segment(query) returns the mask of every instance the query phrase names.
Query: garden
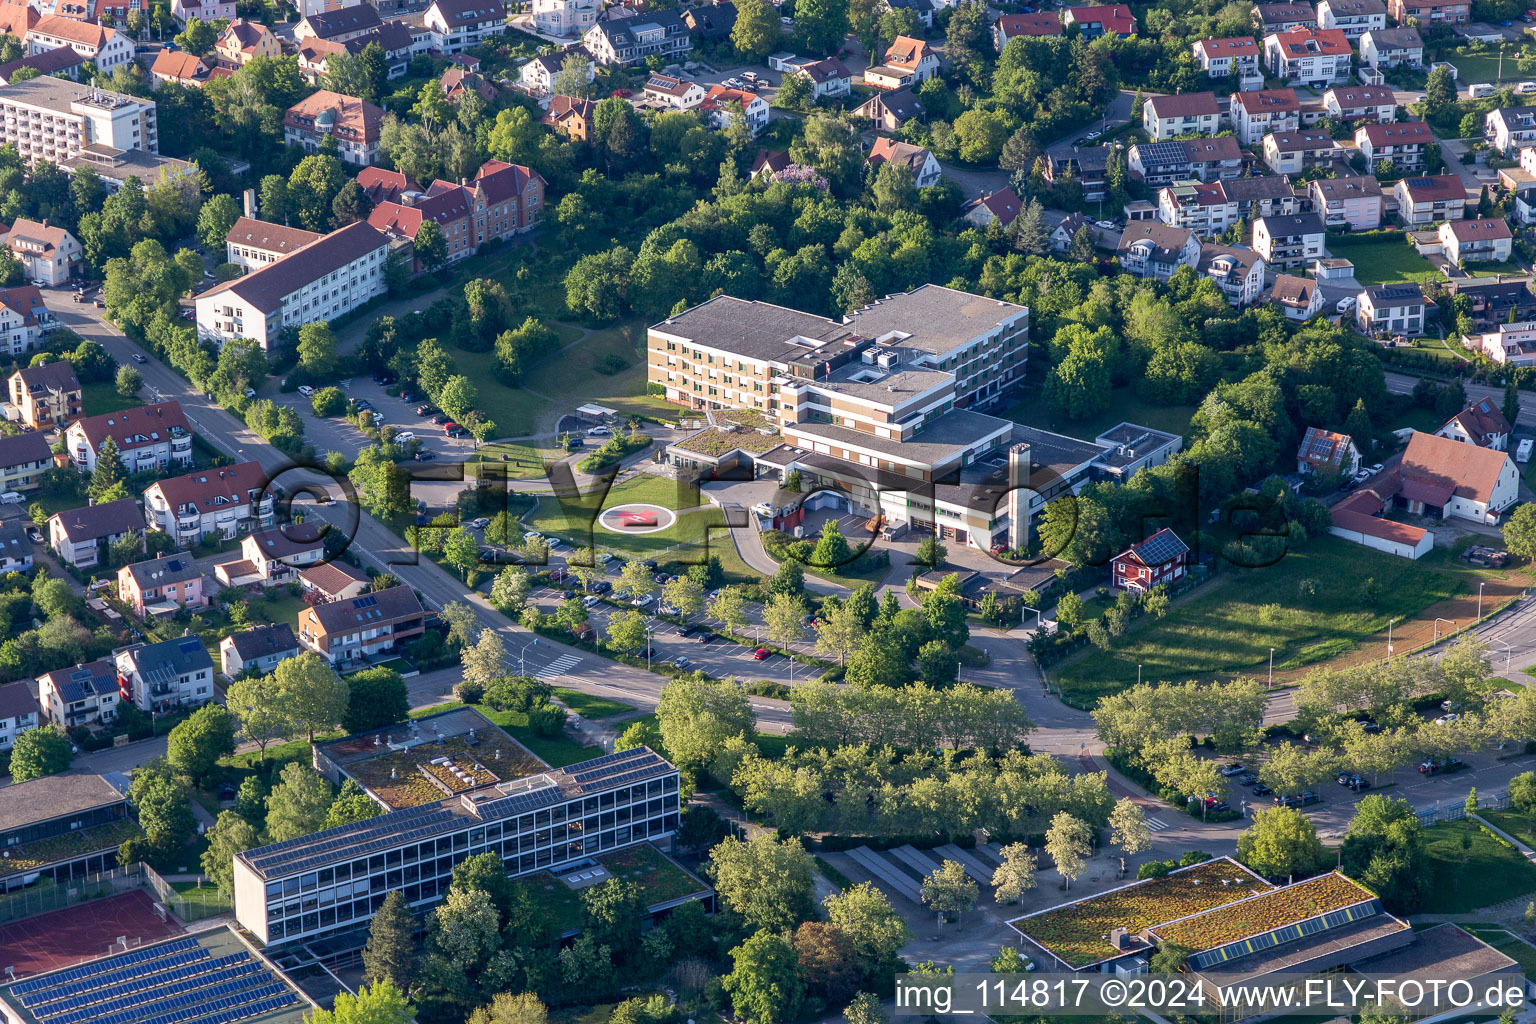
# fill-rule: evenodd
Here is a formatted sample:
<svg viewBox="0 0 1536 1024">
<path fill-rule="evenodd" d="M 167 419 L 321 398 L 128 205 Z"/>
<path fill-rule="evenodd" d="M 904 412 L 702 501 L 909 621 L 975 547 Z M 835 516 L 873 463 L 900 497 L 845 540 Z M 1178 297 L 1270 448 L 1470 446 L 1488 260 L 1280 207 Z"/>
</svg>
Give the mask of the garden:
<svg viewBox="0 0 1536 1024">
<path fill-rule="evenodd" d="M 423 766 L 454 793 L 500 781 L 521 778 L 545 770 L 545 765 L 518 744 L 492 730 L 480 730 L 473 746 L 466 736 L 452 736 L 439 741 L 419 744 L 404 750 L 386 750 L 378 756 L 346 763 L 345 770 L 393 809 L 401 809 L 439 801 L 449 794 L 420 773 Z M 432 771 L 443 767 L 431 763 L 438 758 L 447 758 L 476 780 L 471 784 L 462 783 L 451 771 Z"/>
<path fill-rule="evenodd" d="M 1461 913 L 1505 902 L 1536 891 L 1536 867 L 1514 846 L 1473 820 L 1441 823 L 1423 831 L 1429 873 L 1425 897 L 1419 909 L 1423 913 Z"/>
<path fill-rule="evenodd" d="M 1406 234 L 1397 232 L 1370 232 L 1358 238 L 1347 234 L 1329 233 L 1326 247 L 1332 256 L 1349 259 L 1355 265 L 1355 277 L 1359 284 L 1366 287 L 1389 283 L 1408 281 L 1420 283 L 1442 279 L 1439 271 L 1408 242 Z"/>
<path fill-rule="evenodd" d="M 1159 939 L 1197 952 L 1214 948 L 1376 898 L 1373 894 L 1342 875 L 1331 873 L 1295 885 L 1275 890 L 1250 900 L 1219 909 L 1196 919 L 1178 922 L 1158 930 Z"/>
</svg>

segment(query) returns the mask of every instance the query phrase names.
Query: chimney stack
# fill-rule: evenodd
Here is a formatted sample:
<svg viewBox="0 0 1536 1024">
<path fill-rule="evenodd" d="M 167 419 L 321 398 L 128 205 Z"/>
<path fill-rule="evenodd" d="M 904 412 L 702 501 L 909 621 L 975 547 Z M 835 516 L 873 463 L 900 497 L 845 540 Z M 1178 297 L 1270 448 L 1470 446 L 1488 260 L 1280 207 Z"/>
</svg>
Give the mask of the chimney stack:
<svg viewBox="0 0 1536 1024">
<path fill-rule="evenodd" d="M 244 217 L 255 219 L 257 215 L 257 194 L 255 188 L 246 188 L 243 193 L 244 209 Z"/>
</svg>

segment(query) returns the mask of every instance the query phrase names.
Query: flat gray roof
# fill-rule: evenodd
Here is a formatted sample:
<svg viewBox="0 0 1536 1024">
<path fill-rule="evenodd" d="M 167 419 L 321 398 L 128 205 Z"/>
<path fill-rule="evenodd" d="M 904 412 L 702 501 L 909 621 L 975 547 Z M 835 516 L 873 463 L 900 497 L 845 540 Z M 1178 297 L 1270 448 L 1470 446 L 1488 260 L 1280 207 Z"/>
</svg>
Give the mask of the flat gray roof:
<svg viewBox="0 0 1536 1024">
<path fill-rule="evenodd" d="M 81 773 L 52 775 L 0 788 L 0 831 L 8 831 L 36 823 L 122 802 L 126 797 L 102 775 Z"/>
<path fill-rule="evenodd" d="M 1006 321 L 1028 311 L 1024 306 L 928 283 L 912 291 L 889 297 L 850 315 L 848 329 L 865 337 L 876 338 L 893 331 L 911 334 L 899 342 L 901 346 L 940 356 L 997 328 Z"/>
<path fill-rule="evenodd" d="M 783 361 L 808 350 L 790 343 L 790 339 L 799 336 L 825 343 L 849 335 L 849 329 L 824 317 L 764 302 L 743 300 L 722 294 L 654 326 L 652 330 L 687 338 L 698 344 L 757 361 Z"/>
<path fill-rule="evenodd" d="M 133 104 L 148 104 L 152 102 L 109 90 L 95 89 L 88 85 L 46 75 L 42 75 L 29 80 L 11 83 L 0 90 L 0 100 L 43 107 L 62 113 L 71 113 L 71 103 L 79 101 L 92 101 L 93 106 L 104 109 Z"/>
<path fill-rule="evenodd" d="M 829 441 L 863 447 L 895 457 L 902 457 L 934 464 L 954 456 L 962 449 L 984 435 L 1001 428 L 1015 426 L 1009 421 L 965 409 L 955 409 L 929 421 L 910 440 L 898 440 L 835 425 L 809 422 L 795 424 L 785 428 L 824 438 Z"/>
</svg>

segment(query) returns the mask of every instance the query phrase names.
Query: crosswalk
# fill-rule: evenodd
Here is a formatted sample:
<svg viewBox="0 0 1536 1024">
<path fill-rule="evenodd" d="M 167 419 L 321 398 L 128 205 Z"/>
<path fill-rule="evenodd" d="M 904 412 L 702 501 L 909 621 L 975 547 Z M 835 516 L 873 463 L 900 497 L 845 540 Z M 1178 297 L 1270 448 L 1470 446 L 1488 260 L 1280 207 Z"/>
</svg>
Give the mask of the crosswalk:
<svg viewBox="0 0 1536 1024">
<path fill-rule="evenodd" d="M 546 679 L 552 679 L 566 674 L 580 663 L 581 659 L 575 655 L 565 654 L 534 672 L 535 678 Z"/>
<path fill-rule="evenodd" d="M 1144 822 L 1148 830 L 1155 832 L 1163 831 L 1173 826 L 1164 819 L 1154 816 L 1145 818 Z"/>
</svg>

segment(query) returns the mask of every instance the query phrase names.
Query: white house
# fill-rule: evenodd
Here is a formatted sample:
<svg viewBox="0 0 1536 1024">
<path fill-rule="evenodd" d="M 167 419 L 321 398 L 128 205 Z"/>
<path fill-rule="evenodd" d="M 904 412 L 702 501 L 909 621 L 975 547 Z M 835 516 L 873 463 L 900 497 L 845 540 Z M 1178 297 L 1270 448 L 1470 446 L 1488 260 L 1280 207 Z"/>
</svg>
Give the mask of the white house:
<svg viewBox="0 0 1536 1024">
<path fill-rule="evenodd" d="M 1153 221 L 1133 223 L 1125 229 L 1117 246 L 1117 254 L 1123 270 L 1137 276 L 1167 280 L 1181 266 L 1197 267 L 1202 247 L 1194 232 Z"/>
<path fill-rule="evenodd" d="M 906 165 L 912 169 L 915 183 L 920 189 L 936 184 L 942 175 L 942 171 L 936 159 L 928 149 L 884 137 L 876 137 L 865 163 L 875 168 L 888 161 Z"/>
<path fill-rule="evenodd" d="M 38 700 L 34 698 L 28 684 L 23 680 L 0 685 L 0 751 L 9 750 L 20 735 L 39 726 L 40 709 Z"/>
<path fill-rule="evenodd" d="M 1314 280 L 1282 273 L 1277 275 L 1269 299 L 1278 305 L 1287 319 L 1298 322 L 1308 320 L 1322 310 L 1324 303 L 1323 295 Z"/>
<path fill-rule="evenodd" d="M 765 99 L 755 93 L 739 89 L 729 88 L 719 84 L 711 86 L 698 108 L 705 113 L 713 127 L 720 130 L 727 126 L 739 107 L 740 113 L 754 135 L 768 125 L 770 113 L 769 104 Z"/>
<path fill-rule="evenodd" d="M 125 499 L 78 508 L 56 514 L 47 521 L 50 549 L 63 561 L 81 570 L 88 570 L 102 563 L 102 548 L 117 544 L 131 537 L 144 538 L 143 518 L 136 501 Z"/>
<path fill-rule="evenodd" d="M 1288 267 L 1303 265 L 1323 256 L 1326 239 L 1326 230 L 1320 217 L 1313 213 L 1261 217 L 1253 224 L 1253 248 L 1273 267 Z"/>
<path fill-rule="evenodd" d="M 1336 29 L 1299 30 L 1272 34 L 1264 39 L 1265 62 L 1273 75 L 1289 82 L 1300 82 L 1318 88 L 1347 80 L 1350 74 L 1351 47 L 1343 31 Z"/>
<path fill-rule="evenodd" d="M 1398 207 L 1398 216 L 1405 225 L 1411 228 L 1423 227 L 1438 221 L 1463 218 L 1467 197 L 1466 186 L 1457 175 L 1443 174 L 1434 176 L 1400 179 L 1393 187 L 1393 194 Z"/>
<path fill-rule="evenodd" d="M 1341 30 L 1348 39 L 1354 40 L 1371 31 L 1378 31 L 1386 28 L 1388 12 L 1384 0 L 1320 0 L 1316 6 L 1318 27 L 1322 30 Z"/>
<path fill-rule="evenodd" d="M 1369 337 L 1378 333 L 1387 334 L 1418 335 L 1424 330 L 1425 298 L 1419 286 L 1411 283 L 1395 283 L 1370 287 L 1362 290 L 1357 297 L 1355 316 L 1357 328 Z"/>
<path fill-rule="evenodd" d="M 273 499 L 268 489 L 269 477 L 255 461 L 229 466 L 212 468 L 154 482 L 144 492 L 144 516 L 149 526 L 171 538 L 178 547 L 189 548 L 207 539 L 228 539 L 258 526 L 271 526 L 273 519 Z"/>
<path fill-rule="evenodd" d="M 100 448 L 109 437 L 114 441 L 125 469 L 131 473 L 152 470 L 164 470 L 174 466 L 190 467 L 193 461 L 192 436 L 190 425 L 179 403 L 174 400 L 75 420 L 65 431 L 65 450 L 78 472 L 95 472 Z"/>
<path fill-rule="evenodd" d="M 641 91 L 646 99 L 659 105 L 684 110 L 688 110 L 698 106 L 704 101 L 706 93 L 703 87 L 696 82 L 664 74 L 657 73 L 650 76 Z"/>
<path fill-rule="evenodd" d="M 96 23 L 45 14 L 27 34 L 26 41 L 30 54 L 36 55 L 67 45 L 83 58 L 96 64 L 99 71 L 109 74 L 118 67 L 131 63 L 135 52 L 133 42 L 128 36 Z"/>
<path fill-rule="evenodd" d="M 544 34 L 566 37 L 578 37 L 584 35 L 596 22 L 601 4 L 596 0 L 532 0 L 531 12 L 536 30 Z"/>
<path fill-rule="evenodd" d="M 281 527 L 255 531 L 242 538 L 240 558 L 214 564 L 214 576 L 222 586 L 268 586 L 294 581 L 302 570 L 323 564 L 324 546 L 322 535 L 316 527 L 306 524 L 289 524 Z"/>
<path fill-rule="evenodd" d="M 1497 364 L 1511 366 L 1536 366 L 1536 321 L 1518 321 L 1510 324 L 1500 324 L 1495 330 L 1480 334 L 1464 335 L 1461 340 L 1465 347 Z"/>
<path fill-rule="evenodd" d="M 1214 134 L 1220 124 L 1220 108 L 1212 92 L 1198 92 L 1147 97 L 1144 101 L 1142 120 L 1144 129 L 1154 142 L 1166 140 L 1178 135 L 1191 134 Z"/>
<path fill-rule="evenodd" d="M 1381 161 L 1390 160 L 1397 171 L 1411 173 L 1423 168 L 1428 147 L 1437 143 L 1431 128 L 1424 121 L 1366 125 L 1356 131 L 1355 143 L 1373 171 Z"/>
<path fill-rule="evenodd" d="M 1299 129 L 1301 106 L 1295 91 L 1289 88 L 1232 93 L 1228 110 L 1239 141 L 1244 146 L 1257 145 L 1264 136 L 1272 132 L 1293 131 Z"/>
<path fill-rule="evenodd" d="M 1310 425 L 1306 430 L 1297 450 L 1297 472 L 1301 474 L 1337 473 L 1344 478 L 1350 478 L 1359 471 L 1362 459 L 1361 454 L 1350 435 L 1328 430 Z"/>
<path fill-rule="evenodd" d="M 1209 184 L 1190 182 L 1164 186 L 1158 193 L 1159 218 L 1163 223 L 1192 231 L 1204 238 L 1213 238 L 1221 235 L 1240 219 L 1236 203 L 1230 200 L 1225 193 L 1222 181 Z"/>
<path fill-rule="evenodd" d="M 1423 42 L 1417 30 L 1412 28 L 1372 29 L 1361 36 L 1359 44 L 1362 64 L 1369 67 L 1388 68 L 1399 66 L 1418 67 L 1423 65 Z"/>
<path fill-rule="evenodd" d="M 65 284 L 80 267 L 83 257 L 83 249 L 79 241 L 65 228 L 52 224 L 46 219 L 40 222 L 19 218 L 12 225 L 4 242 L 21 264 L 24 276 L 28 282 L 48 287 L 59 287 Z"/>
<path fill-rule="evenodd" d="M 1205 39 L 1192 44 L 1193 53 L 1197 62 L 1209 77 L 1217 78 L 1235 75 L 1241 78 L 1260 73 L 1261 51 L 1256 40 L 1249 36 L 1231 38 Z"/>
<path fill-rule="evenodd" d="M 1401 484 L 1393 499 L 1393 504 L 1411 514 L 1439 518 L 1460 518 L 1484 524 L 1496 524 L 1501 514 L 1518 501 L 1519 473 L 1514 463 L 1506 452 L 1465 444 L 1432 434 L 1414 431 L 1402 456 L 1397 472 Z"/>
<path fill-rule="evenodd" d="M 1329 116 L 1342 121 L 1366 120 L 1381 123 L 1388 123 L 1397 120 L 1397 106 L 1394 92 L 1390 87 L 1357 85 L 1353 86 L 1336 86 L 1325 91 L 1323 98 L 1324 112 Z"/>
<path fill-rule="evenodd" d="M 433 48 L 443 54 L 456 54 L 496 36 L 504 34 L 506 30 L 506 10 L 502 0 L 434 0 L 422 16 Z"/>
<path fill-rule="evenodd" d="M 577 46 L 552 54 L 538 56 L 527 61 L 519 71 L 519 80 L 522 86 L 535 97 L 554 95 L 556 76 L 561 73 L 566 63 L 575 56 L 585 64 L 585 80 L 589 85 L 595 78 L 595 68 L 584 48 Z"/>
<path fill-rule="evenodd" d="M 1484 397 L 1476 400 L 1468 407 L 1449 419 L 1435 432 L 1437 436 L 1459 442 L 1502 451 L 1508 450 L 1511 426 L 1501 411 L 1490 398 Z"/>
<path fill-rule="evenodd" d="M 1510 259 L 1513 239 L 1508 222 L 1501 217 L 1446 220 L 1439 225 L 1438 236 L 1443 254 L 1454 263 L 1501 262 Z"/>
<path fill-rule="evenodd" d="M 1497 108 L 1487 113 L 1484 120 L 1484 137 L 1489 146 L 1502 154 L 1507 154 L 1517 147 L 1526 147 L 1536 143 L 1536 108 L 1518 107 L 1514 108 Z"/>
<path fill-rule="evenodd" d="M 1380 182 L 1373 176 L 1343 177 L 1314 179 L 1308 186 L 1313 211 L 1319 214 L 1327 227 L 1346 227 L 1352 231 L 1375 230 L 1381 226 L 1384 199 Z"/>
<path fill-rule="evenodd" d="M 1197 270 L 1214 281 L 1230 304 L 1240 307 L 1255 303 L 1262 295 L 1266 270 L 1265 261 L 1254 250 L 1240 246 L 1226 246 L 1207 243 L 1203 245 Z"/>
<path fill-rule="evenodd" d="M 201 639 L 193 634 L 151 644 L 137 644 L 115 652 L 114 658 L 123 690 L 140 710 L 146 712 L 167 712 L 179 707 L 205 704 L 214 697 L 213 662 Z"/>
<path fill-rule="evenodd" d="M 227 636 L 220 642 L 220 661 L 223 675 L 232 680 L 243 672 L 263 674 L 273 671 L 280 662 L 299 655 L 300 647 L 292 626 L 286 622 L 270 625 L 262 625 Z"/>
<path fill-rule="evenodd" d="M 791 73 L 804 75 L 810 82 L 812 89 L 811 96 L 812 100 L 847 97 L 852 94 L 852 73 L 840 59 L 834 57 L 798 65 Z"/>
<path fill-rule="evenodd" d="M 37 680 L 39 693 L 38 699 L 45 721 L 70 729 L 98 724 L 109 724 L 115 720 L 119 698 L 119 686 L 115 662 L 109 658 L 39 674 Z"/>
</svg>

